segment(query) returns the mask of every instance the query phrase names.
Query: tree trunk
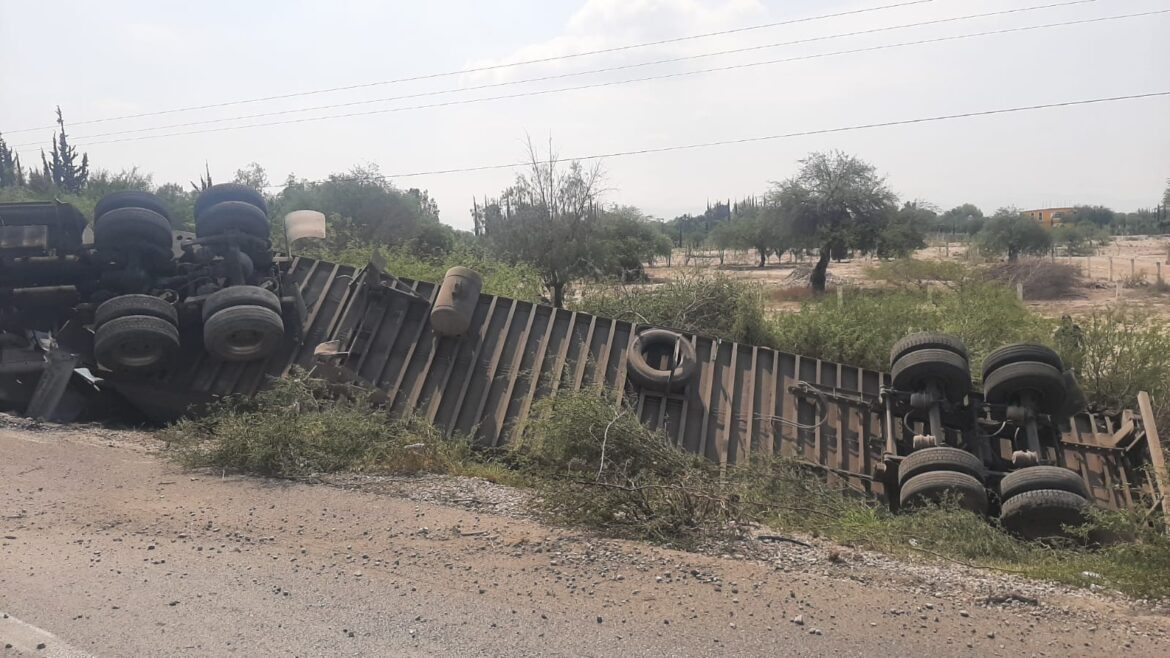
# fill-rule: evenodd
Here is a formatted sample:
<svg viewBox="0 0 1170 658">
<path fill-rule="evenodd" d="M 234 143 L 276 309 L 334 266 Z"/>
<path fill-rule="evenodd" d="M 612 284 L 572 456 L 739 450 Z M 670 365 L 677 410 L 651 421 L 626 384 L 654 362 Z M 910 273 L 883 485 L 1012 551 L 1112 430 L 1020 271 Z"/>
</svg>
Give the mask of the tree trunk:
<svg viewBox="0 0 1170 658">
<path fill-rule="evenodd" d="M 1008 262 L 1014 263 L 1018 261 L 1019 254 L 1019 250 L 1014 247 L 1009 247 L 1008 254 Z"/>
<path fill-rule="evenodd" d="M 564 290 L 565 284 L 560 282 L 553 283 L 553 305 L 557 308 L 563 308 L 564 304 Z"/>
<path fill-rule="evenodd" d="M 766 261 L 768 252 L 765 250 L 758 250 L 760 260 L 759 267 L 762 268 L 766 267 Z"/>
<path fill-rule="evenodd" d="M 810 286 L 815 292 L 822 293 L 826 290 L 827 269 L 831 255 L 831 248 L 828 244 L 821 248 L 819 258 L 810 276 Z"/>
</svg>

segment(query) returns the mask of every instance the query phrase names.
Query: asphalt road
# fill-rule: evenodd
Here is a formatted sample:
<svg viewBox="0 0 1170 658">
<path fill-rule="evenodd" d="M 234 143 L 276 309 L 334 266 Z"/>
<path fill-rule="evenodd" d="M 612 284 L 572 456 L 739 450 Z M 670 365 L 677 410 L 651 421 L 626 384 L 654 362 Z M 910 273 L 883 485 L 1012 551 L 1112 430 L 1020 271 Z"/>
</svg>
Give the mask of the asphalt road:
<svg viewBox="0 0 1170 658">
<path fill-rule="evenodd" d="M 765 563 L 671 551 L 633 543 L 601 540 L 531 521 L 326 486 L 183 472 L 147 447 L 63 430 L 0 429 L 0 656 L 188 656 L 242 655 L 337 656 L 703 656 L 1094 655 L 1117 650 L 1128 656 L 1168 656 L 1170 622 L 1120 603 L 1045 601 L 1038 605 L 984 606 L 947 584 L 938 592 L 819 567 L 785 572 Z"/>
</svg>

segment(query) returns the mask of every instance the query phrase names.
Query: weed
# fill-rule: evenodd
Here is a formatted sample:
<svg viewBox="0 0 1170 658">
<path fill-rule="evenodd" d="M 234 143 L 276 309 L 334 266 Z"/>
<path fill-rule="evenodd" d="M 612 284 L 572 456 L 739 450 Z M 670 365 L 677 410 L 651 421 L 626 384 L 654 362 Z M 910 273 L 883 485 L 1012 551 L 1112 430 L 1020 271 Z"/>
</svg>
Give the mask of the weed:
<svg viewBox="0 0 1170 658">
<path fill-rule="evenodd" d="M 761 286 L 735 280 L 725 275 L 714 275 L 691 271 L 661 285 L 653 287 L 634 287 L 618 285 L 593 289 L 585 298 L 576 304 L 576 309 L 596 315 L 639 323 L 656 325 L 705 336 L 767 346 L 773 342 L 764 316 Z"/>
</svg>

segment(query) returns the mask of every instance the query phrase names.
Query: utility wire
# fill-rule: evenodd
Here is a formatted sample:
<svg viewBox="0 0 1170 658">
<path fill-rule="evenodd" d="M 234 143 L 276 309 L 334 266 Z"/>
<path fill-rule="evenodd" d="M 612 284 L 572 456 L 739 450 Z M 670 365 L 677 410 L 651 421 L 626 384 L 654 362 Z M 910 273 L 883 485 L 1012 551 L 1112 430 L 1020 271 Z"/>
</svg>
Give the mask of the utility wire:
<svg viewBox="0 0 1170 658">
<path fill-rule="evenodd" d="M 246 129 L 313 122 L 333 119 L 357 117 L 511 99 L 615 86 L 648 81 L 685 77 L 703 74 L 845 55 L 879 51 L 912 46 L 939 43 L 988 36 L 1092 23 L 1158 14 L 1170 13 L 1170 8 L 1155 11 L 1115 16 L 988 31 L 861 48 L 755 62 L 614 81 L 601 82 L 560 88 L 530 91 L 471 99 L 461 99 L 428 104 L 398 107 L 260 123 L 129 137 L 78 143 L 78 147 L 220 132 Z"/>
<path fill-rule="evenodd" d="M 1170 90 L 1126 95 L 1075 100 L 932 116 L 778 134 L 689 144 L 650 148 L 562 158 L 557 159 L 585 161 L 714 147 L 828 134 L 840 133 L 968 118 L 1077 106 L 1153 98 L 1170 96 Z M 379 180 L 459 173 L 465 173 L 530 166 L 532 161 L 448 169 L 420 171 L 350 179 L 334 178 L 317 181 L 300 181 L 311 183 Z M 535 162 L 537 164 L 549 164 L 548 160 Z M 282 184 L 268 187 L 284 187 Z"/>
<path fill-rule="evenodd" d="M 71 125 L 81 125 L 170 114 L 329 93 L 359 89 L 497 70 L 643 48 L 685 41 L 842 17 L 929 3 L 935 0 L 911 0 L 897 3 L 794 19 L 658 40 L 533 59 L 397 78 L 388 80 L 362 83 L 215 103 L 71 122 Z M 55 128 L 54 125 L 6 131 L 10 134 Z M 1069 4 L 1091 3 L 1097 0 L 1080 0 Z"/>
<path fill-rule="evenodd" d="M 458 88 L 436 90 L 396 96 L 235 116 L 93 134 L 74 138 L 81 140 L 211 124 L 349 107 L 424 97 L 436 96 L 598 74 L 693 60 L 838 39 L 955 22 L 1083 4 L 1085 0 L 1072 1 L 1018 8 L 924 21 L 766 44 L 594 69 Z M 1121 17 L 1110 17 L 1103 19 L 1089 19 L 1058 24 L 1065 25 L 1115 19 Z M 40 141 L 14 145 L 16 147 L 37 146 Z"/>
</svg>

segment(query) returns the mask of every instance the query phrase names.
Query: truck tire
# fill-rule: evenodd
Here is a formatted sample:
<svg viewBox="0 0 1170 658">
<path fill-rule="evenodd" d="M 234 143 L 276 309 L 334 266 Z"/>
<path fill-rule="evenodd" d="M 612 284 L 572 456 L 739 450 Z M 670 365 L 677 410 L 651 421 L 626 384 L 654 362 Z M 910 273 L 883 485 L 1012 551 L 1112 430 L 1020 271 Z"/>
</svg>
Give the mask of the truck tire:
<svg viewBox="0 0 1170 658">
<path fill-rule="evenodd" d="M 988 504 L 987 491 L 979 480 L 967 474 L 950 471 L 935 471 L 916 475 L 902 484 L 899 493 L 899 500 L 902 507 L 911 509 L 930 504 L 937 504 L 951 497 L 955 497 L 960 508 L 982 515 L 987 514 Z"/>
<path fill-rule="evenodd" d="M 1051 366 L 1059 371 L 1064 371 L 1064 364 L 1059 355 L 1052 349 L 1042 345 L 1021 343 L 1004 346 L 990 352 L 984 360 L 982 368 L 982 377 L 984 381 L 996 370 L 1005 365 L 1026 361 L 1043 363 Z"/>
<path fill-rule="evenodd" d="M 284 334 L 284 328 L 280 315 L 268 308 L 257 306 L 235 306 L 218 311 L 203 324 L 204 345 L 207 351 L 225 361 L 238 362 L 256 361 L 267 358 L 279 348 Z"/>
<path fill-rule="evenodd" d="M 966 474 L 982 482 L 985 476 L 985 469 L 980 459 L 973 454 L 957 448 L 945 446 L 939 446 L 917 450 L 902 460 L 898 469 L 899 481 L 904 483 L 911 478 L 924 473 L 939 471 L 951 471 Z"/>
<path fill-rule="evenodd" d="M 231 286 L 212 293 L 203 303 L 202 316 L 204 323 L 218 312 L 225 309 L 237 306 L 258 306 L 269 309 L 279 314 L 281 310 L 280 298 L 274 293 L 258 286 Z"/>
<path fill-rule="evenodd" d="M 963 357 L 949 350 L 925 348 L 908 353 L 896 361 L 891 371 L 891 380 L 895 389 L 910 392 L 921 390 L 932 380 L 942 388 L 945 398 L 954 403 L 961 403 L 971 386 L 969 365 Z"/>
<path fill-rule="evenodd" d="M 194 214 L 197 219 L 208 209 L 220 203 L 229 201 L 246 203 L 257 208 L 266 216 L 268 212 L 266 201 L 262 193 L 246 185 L 231 183 L 214 185 L 201 192 L 196 199 L 194 206 Z"/>
<path fill-rule="evenodd" d="M 1063 527 L 1081 525 L 1085 520 L 1090 504 L 1085 498 L 1067 491 L 1042 489 L 1024 492 L 1006 500 L 1001 507 L 1001 525 L 1008 531 L 1024 539 L 1031 540 L 1058 538 L 1067 538 L 1071 535 Z"/>
<path fill-rule="evenodd" d="M 142 373 L 155 371 L 164 366 L 179 347 L 179 336 L 177 328 L 170 322 L 156 317 L 137 315 L 128 315 L 108 320 L 96 333 L 94 343 L 94 354 L 99 364 L 114 372 L 133 372 Z"/>
<path fill-rule="evenodd" d="M 1031 491 L 1042 490 L 1055 490 L 1064 491 L 1075 494 L 1087 499 L 1089 495 L 1088 488 L 1080 475 L 1072 470 L 1055 466 L 1040 465 L 1020 469 L 1007 474 L 1000 483 L 1000 498 L 1005 501 L 1017 495 Z"/>
<path fill-rule="evenodd" d="M 914 351 L 922 349 L 939 349 L 951 351 L 969 361 L 969 353 L 965 345 L 960 339 L 946 334 L 927 332 L 917 332 L 906 336 L 895 343 L 891 350 L 890 357 L 890 363 L 891 367 L 902 357 Z"/>
<path fill-rule="evenodd" d="M 129 294 L 112 298 L 99 305 L 95 311 L 94 320 L 94 327 L 95 331 L 99 329 L 110 320 L 126 316 L 144 316 L 153 317 L 165 320 L 176 327 L 178 323 L 177 311 L 172 304 L 162 299 L 150 295 L 136 294 Z"/>
<path fill-rule="evenodd" d="M 684 388 L 694 376 L 698 365 L 696 352 L 691 342 L 678 333 L 662 329 L 652 329 L 639 334 L 634 340 L 628 357 L 627 366 L 630 379 L 644 388 L 659 391 L 676 391 Z M 663 346 L 673 351 L 677 345 L 679 357 L 678 361 L 671 370 L 661 369 L 647 361 L 646 352 L 652 346 Z"/>
<path fill-rule="evenodd" d="M 115 209 L 135 207 L 150 210 L 160 215 L 170 222 L 174 221 L 167 205 L 157 196 L 148 192 L 140 191 L 120 191 L 105 195 L 96 204 L 94 210 L 94 218 L 95 222 L 106 213 Z"/>
<path fill-rule="evenodd" d="M 209 208 L 196 217 L 196 232 L 198 237 L 205 237 L 219 235 L 231 229 L 235 229 L 247 235 L 267 239 L 270 234 L 267 214 L 254 205 L 240 201 L 224 201 Z"/>
<path fill-rule="evenodd" d="M 1063 373 L 1052 365 L 1038 362 L 1024 361 L 1003 365 L 995 369 L 984 381 L 984 396 L 986 401 L 993 404 L 1013 404 L 1025 393 L 1030 393 L 1035 399 L 1035 412 L 1043 414 L 1059 414 L 1064 408 L 1068 394 Z"/>
<path fill-rule="evenodd" d="M 137 207 L 124 207 L 110 210 L 101 215 L 94 225 L 94 244 L 99 250 L 124 251 L 137 242 L 168 252 L 172 251 L 173 233 L 169 221 L 162 215 L 149 209 Z"/>
</svg>

